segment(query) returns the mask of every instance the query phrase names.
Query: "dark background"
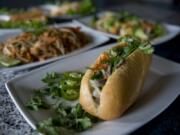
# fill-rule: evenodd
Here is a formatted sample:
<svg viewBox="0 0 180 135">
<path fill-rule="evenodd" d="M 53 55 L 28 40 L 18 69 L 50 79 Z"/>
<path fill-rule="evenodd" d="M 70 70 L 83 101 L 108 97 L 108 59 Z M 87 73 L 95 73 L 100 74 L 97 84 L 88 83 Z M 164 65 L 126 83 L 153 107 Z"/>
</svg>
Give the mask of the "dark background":
<svg viewBox="0 0 180 135">
<path fill-rule="evenodd" d="M 151 3 L 153 3 L 162 8 L 163 7 L 173 8 L 172 7 L 172 5 L 178 9 L 180 10 L 178 4 L 179 6 L 180 1 L 178 0 L 93 0 L 99 8 L 101 8 L 117 5 L 121 5 L 122 3 L 137 2 L 143 3 L 144 2 L 153 4 Z M 49 1 L 54 1 L 52 0 L 1 0 L 0 3 L 0 7 L 4 7 L 5 5 L 5 7 L 18 8 L 26 8 L 31 6 L 38 5 L 45 3 Z M 70 0 L 72 1 L 74 0 Z"/>
</svg>

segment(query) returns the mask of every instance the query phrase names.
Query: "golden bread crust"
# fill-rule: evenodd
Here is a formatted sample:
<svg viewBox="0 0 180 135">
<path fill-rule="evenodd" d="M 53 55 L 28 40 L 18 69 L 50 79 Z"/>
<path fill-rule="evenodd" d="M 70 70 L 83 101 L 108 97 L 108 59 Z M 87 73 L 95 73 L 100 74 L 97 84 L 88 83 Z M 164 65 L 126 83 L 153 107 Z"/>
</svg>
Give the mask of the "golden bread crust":
<svg viewBox="0 0 180 135">
<path fill-rule="evenodd" d="M 109 76 L 107 81 L 102 89 L 100 96 L 100 103 L 98 104 L 95 102 L 92 96 L 92 89 L 89 82 L 93 73 L 93 71 L 89 69 L 86 72 L 81 82 L 80 97 L 80 103 L 85 110 L 89 113 L 101 119 L 105 120 L 109 120 L 114 119 L 119 117 L 134 103 L 141 91 L 144 84 L 144 81 L 147 75 L 151 61 L 152 54 L 144 54 L 142 50 L 136 49 L 131 55 L 127 57 L 124 64 L 114 71 L 111 76 Z M 101 56 L 99 56 L 96 61 L 97 62 L 99 61 L 100 57 Z M 95 65 L 94 63 L 92 67 Z"/>
</svg>

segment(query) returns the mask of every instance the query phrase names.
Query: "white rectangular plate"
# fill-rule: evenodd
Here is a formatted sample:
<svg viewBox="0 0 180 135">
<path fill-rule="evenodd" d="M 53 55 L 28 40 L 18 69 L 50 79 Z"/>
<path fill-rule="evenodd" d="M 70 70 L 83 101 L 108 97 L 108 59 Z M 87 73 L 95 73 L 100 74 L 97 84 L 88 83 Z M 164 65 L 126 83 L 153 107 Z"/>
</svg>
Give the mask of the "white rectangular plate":
<svg viewBox="0 0 180 135">
<path fill-rule="evenodd" d="M 153 56 L 152 64 L 150 70 L 149 75 L 144 86 L 143 91 L 137 101 L 121 118 L 111 121 L 101 122 L 93 127 L 93 128 L 86 131 L 81 134 L 85 135 L 117 135 L 130 133 L 143 125 L 155 117 L 168 107 L 175 99 L 180 93 L 179 89 L 180 75 L 180 65 L 170 61 L 164 59 L 157 56 Z M 57 72 L 61 73 L 67 71 L 81 71 L 91 64 L 101 52 L 113 46 L 113 44 L 107 46 L 92 50 L 69 58 L 63 59 L 34 71 L 33 71 L 22 76 L 14 79 L 6 83 L 6 87 L 9 94 L 22 115 L 29 124 L 35 129 L 35 124 L 40 121 L 48 117 L 48 111 L 44 111 L 34 112 L 28 110 L 25 105 L 30 98 L 33 91 L 31 90 L 44 87 L 44 85 L 41 81 L 42 77 L 47 73 L 52 72 Z"/>
<path fill-rule="evenodd" d="M 88 28 L 78 23 L 74 22 L 70 22 L 68 23 L 56 24 L 55 27 L 71 26 L 76 27 L 81 27 L 81 31 L 85 33 L 91 38 L 91 42 L 89 43 L 84 47 L 80 49 L 74 51 L 68 54 L 60 56 L 55 58 L 51 58 L 44 61 L 38 62 L 29 63 L 29 64 L 20 65 L 13 67 L 8 68 L 2 67 L 0 65 L 0 71 L 10 70 L 13 71 L 21 70 L 23 69 L 35 67 L 52 62 L 66 57 L 75 55 L 82 52 L 87 51 L 87 50 L 98 46 L 108 41 L 109 39 L 108 37 L 103 35 Z M 8 38 L 16 35 L 20 33 L 21 31 L 22 30 L 14 29 L 12 30 L 0 30 L 0 42 L 1 42 Z"/>
<path fill-rule="evenodd" d="M 151 41 L 151 42 L 153 45 L 157 45 L 168 41 L 172 39 L 180 33 L 180 27 L 175 25 L 167 24 L 163 24 L 166 30 L 167 31 L 165 35 L 157 38 Z M 91 25 L 90 24 L 92 20 L 92 16 L 88 16 L 88 17 L 81 18 L 77 20 L 74 21 L 77 22 L 78 22 L 82 24 L 87 27 L 91 28 Z M 118 37 L 120 36 L 104 32 L 99 31 L 93 28 L 92 28 L 93 30 L 98 32 L 109 37 L 116 39 L 120 38 Z M 98 16 L 102 16 L 105 12 L 102 12 L 98 14 Z"/>
</svg>

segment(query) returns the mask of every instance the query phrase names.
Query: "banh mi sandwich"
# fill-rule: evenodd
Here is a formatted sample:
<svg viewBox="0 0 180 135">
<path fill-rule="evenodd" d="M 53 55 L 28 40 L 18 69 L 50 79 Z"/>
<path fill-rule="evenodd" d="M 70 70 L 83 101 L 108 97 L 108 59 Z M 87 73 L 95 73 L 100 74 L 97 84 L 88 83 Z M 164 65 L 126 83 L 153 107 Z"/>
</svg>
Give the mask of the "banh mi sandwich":
<svg viewBox="0 0 180 135">
<path fill-rule="evenodd" d="M 83 77 L 81 82 L 80 95 L 80 103 L 85 110 L 92 115 L 104 120 L 109 120 L 114 119 L 119 117 L 134 103 L 141 91 L 146 77 L 150 66 L 153 49 L 150 43 L 145 41 L 141 41 L 135 38 L 129 37 L 120 38 L 117 46 L 115 46 L 108 50 L 104 52 L 97 58 L 95 62 L 85 73 Z"/>
</svg>

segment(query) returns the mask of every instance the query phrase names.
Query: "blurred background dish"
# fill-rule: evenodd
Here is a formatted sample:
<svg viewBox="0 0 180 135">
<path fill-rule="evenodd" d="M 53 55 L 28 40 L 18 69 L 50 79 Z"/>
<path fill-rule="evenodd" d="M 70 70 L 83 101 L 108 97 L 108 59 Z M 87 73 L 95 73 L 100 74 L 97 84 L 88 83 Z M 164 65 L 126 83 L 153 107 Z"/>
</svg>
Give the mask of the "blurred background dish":
<svg viewBox="0 0 180 135">
<path fill-rule="evenodd" d="M 67 17 L 71 18 L 70 17 L 74 18 L 80 16 L 78 17 L 90 14 L 95 12 L 96 10 L 96 8 L 92 0 L 80 0 L 78 1 L 60 1 L 52 2 L 52 4 L 47 4 L 43 6 L 39 7 L 41 8 L 45 11 L 47 11 L 47 15 L 51 17 Z"/>
<path fill-rule="evenodd" d="M 0 8 L 0 13 L 4 15 L 4 14 L 9 16 L 8 22 L 9 21 L 23 21 L 28 20 L 45 21 L 49 18 L 50 19 L 62 21 L 68 21 L 68 20 L 77 18 L 97 12 L 96 11 L 96 7 L 92 0 L 84 0 L 72 1 L 72 2 L 68 0 L 62 1 L 52 1 L 54 0 L 46 2 L 44 4 L 36 6 L 34 6 L 26 8 L 17 8 L 17 7 L 12 9 L 6 7 Z M 3 21 L 7 21 L 7 17 L 3 16 L 0 16 L 0 20 Z"/>
</svg>

